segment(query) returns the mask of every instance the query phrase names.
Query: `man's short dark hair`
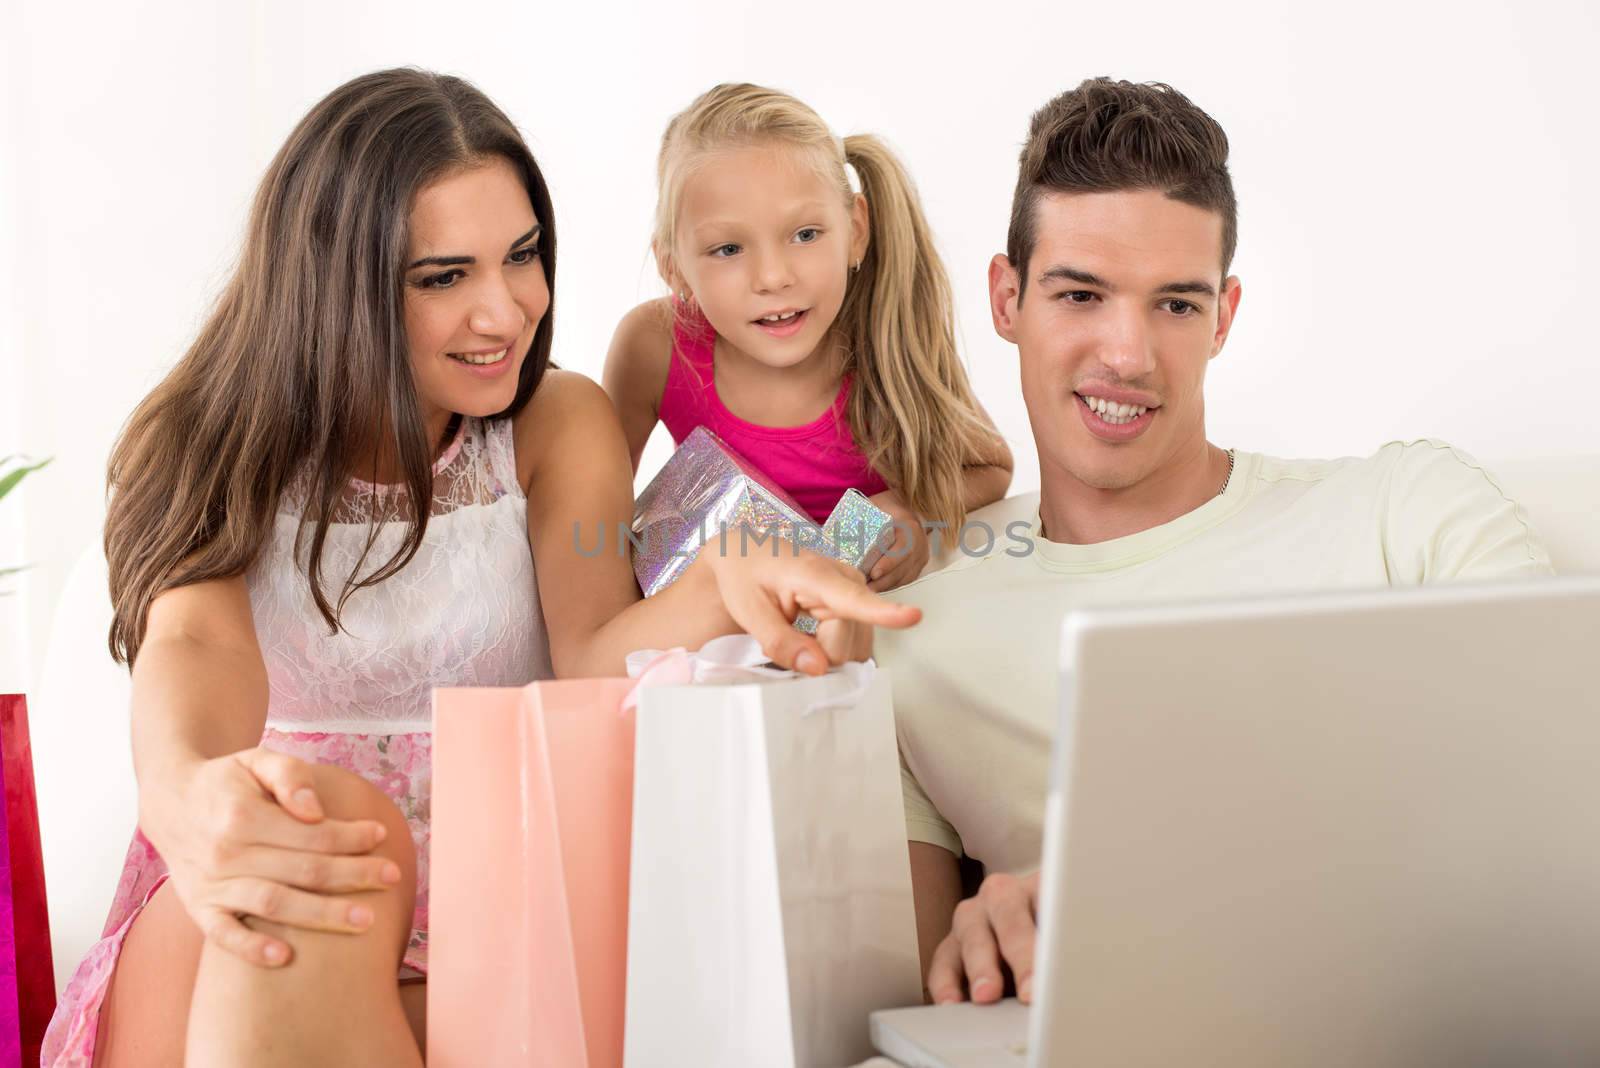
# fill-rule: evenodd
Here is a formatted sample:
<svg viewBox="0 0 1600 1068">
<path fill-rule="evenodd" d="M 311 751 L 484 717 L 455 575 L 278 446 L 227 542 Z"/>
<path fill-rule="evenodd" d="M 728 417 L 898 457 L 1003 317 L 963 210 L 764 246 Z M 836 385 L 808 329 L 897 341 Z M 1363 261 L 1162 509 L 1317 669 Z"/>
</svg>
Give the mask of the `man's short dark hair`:
<svg viewBox="0 0 1600 1068">
<path fill-rule="evenodd" d="M 1237 206 L 1227 166 L 1228 140 L 1219 124 L 1180 92 L 1162 83 L 1139 84 L 1102 77 L 1089 79 L 1051 100 L 1033 115 L 1028 138 L 1022 152 L 1007 241 L 1007 256 L 1019 275 L 1019 302 L 1025 289 L 1028 266 L 1036 241 L 1035 226 L 1038 200 L 1046 192 L 1071 194 L 1153 190 L 1181 202 L 1217 212 L 1223 220 L 1221 270 L 1226 276 L 1237 242 Z"/>
</svg>

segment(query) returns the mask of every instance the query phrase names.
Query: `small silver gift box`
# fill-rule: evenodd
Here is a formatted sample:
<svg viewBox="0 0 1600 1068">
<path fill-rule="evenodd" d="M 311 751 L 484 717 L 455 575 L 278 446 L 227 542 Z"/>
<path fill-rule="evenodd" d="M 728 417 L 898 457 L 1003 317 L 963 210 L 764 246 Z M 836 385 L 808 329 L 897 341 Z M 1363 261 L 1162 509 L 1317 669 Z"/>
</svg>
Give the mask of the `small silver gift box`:
<svg viewBox="0 0 1600 1068">
<path fill-rule="evenodd" d="M 706 544 L 723 553 L 796 553 L 801 547 L 851 564 L 865 573 L 879 560 L 892 538 L 892 519 L 855 489 L 848 489 L 821 528 L 777 484 L 704 427 L 693 430 L 637 499 L 632 525 L 633 563 L 640 588 L 648 598 L 678 579 Z M 809 632 L 815 629 L 815 621 L 803 616 L 796 625 Z"/>
</svg>

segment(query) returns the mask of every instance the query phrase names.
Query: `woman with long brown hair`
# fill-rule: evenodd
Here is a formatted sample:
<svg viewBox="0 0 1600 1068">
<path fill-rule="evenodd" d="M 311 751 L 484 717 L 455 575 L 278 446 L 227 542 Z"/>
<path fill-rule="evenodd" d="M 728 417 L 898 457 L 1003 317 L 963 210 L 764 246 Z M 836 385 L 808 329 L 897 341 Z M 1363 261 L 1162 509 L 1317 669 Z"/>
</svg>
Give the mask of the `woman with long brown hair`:
<svg viewBox="0 0 1600 1068">
<path fill-rule="evenodd" d="M 467 82 L 410 69 L 357 77 L 314 106 L 276 156 L 256 196 L 238 268 L 192 348 L 135 412 L 111 456 L 106 546 L 114 611 L 111 652 L 131 666 L 133 749 L 139 781 L 139 827 L 105 933 L 71 980 L 46 1040 L 45 1065 L 419 1064 L 426 965 L 430 690 L 439 685 L 519 685 L 541 677 L 620 674 L 626 653 L 748 629 L 778 662 L 812 672 L 862 649 L 871 624 L 906 626 L 916 613 L 875 599 L 849 569 L 816 557 L 703 555 L 673 588 L 642 602 L 625 556 L 578 551 L 577 528 L 627 522 L 632 506 L 630 452 L 608 398 L 593 382 L 550 365 L 556 244 L 550 196 L 538 167 L 510 120 Z M 815 640 L 788 626 L 801 610 L 825 620 Z"/>
</svg>

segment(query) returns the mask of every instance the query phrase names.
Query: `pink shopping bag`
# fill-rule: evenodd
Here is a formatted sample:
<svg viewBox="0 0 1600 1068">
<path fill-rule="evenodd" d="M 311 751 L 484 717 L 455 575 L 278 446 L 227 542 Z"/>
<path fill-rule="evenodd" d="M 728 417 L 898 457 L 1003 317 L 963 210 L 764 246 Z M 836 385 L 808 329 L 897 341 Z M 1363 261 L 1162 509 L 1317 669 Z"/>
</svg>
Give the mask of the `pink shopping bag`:
<svg viewBox="0 0 1600 1068">
<path fill-rule="evenodd" d="M 630 838 L 632 817 L 633 713 L 621 707 L 634 684 L 628 679 L 544 681 L 521 689 L 439 689 L 434 693 L 434 726 L 427 1055 L 431 1068 L 558 1065 L 564 1068 L 621 1068 L 624 1021 Z"/>
<path fill-rule="evenodd" d="M 0 695 L 0 792 L 4 803 L 0 810 L 0 1064 L 19 1063 L 38 1064 L 44 1031 L 55 1008 L 55 987 L 25 697 L 16 694 Z M 6 1059 L 20 1055 L 20 1061 Z"/>
</svg>

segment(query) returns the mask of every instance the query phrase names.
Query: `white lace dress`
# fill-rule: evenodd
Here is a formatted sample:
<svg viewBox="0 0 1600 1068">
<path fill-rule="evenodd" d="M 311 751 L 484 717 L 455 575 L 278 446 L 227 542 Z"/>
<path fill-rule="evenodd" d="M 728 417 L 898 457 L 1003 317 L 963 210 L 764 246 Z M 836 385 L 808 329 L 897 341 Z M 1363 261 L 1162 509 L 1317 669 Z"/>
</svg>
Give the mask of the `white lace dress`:
<svg viewBox="0 0 1600 1068">
<path fill-rule="evenodd" d="M 351 595 L 342 612 L 342 630 L 332 633 L 315 608 L 306 574 L 310 533 L 295 552 L 302 493 L 287 493 L 269 543 L 247 577 L 255 628 L 266 665 L 271 693 L 263 745 L 312 761 L 346 767 L 377 785 L 398 805 L 410 825 L 418 857 L 416 909 L 402 974 L 425 974 L 427 965 L 429 817 L 431 790 L 431 691 L 437 686 L 512 686 L 553 677 L 527 529 L 526 500 L 516 473 L 511 422 L 467 419 L 434 468 L 434 497 L 423 542 L 414 558 L 394 576 Z M 91 949 L 63 993 L 44 1043 L 44 1066 L 89 1065 L 99 1011 L 126 931 L 167 874 L 165 866 L 142 834 L 135 834 L 101 942 Z M 405 536 L 404 487 L 352 482 L 329 529 L 321 560 L 325 594 L 336 604 L 345 575 L 370 573 L 390 558 Z"/>
</svg>

